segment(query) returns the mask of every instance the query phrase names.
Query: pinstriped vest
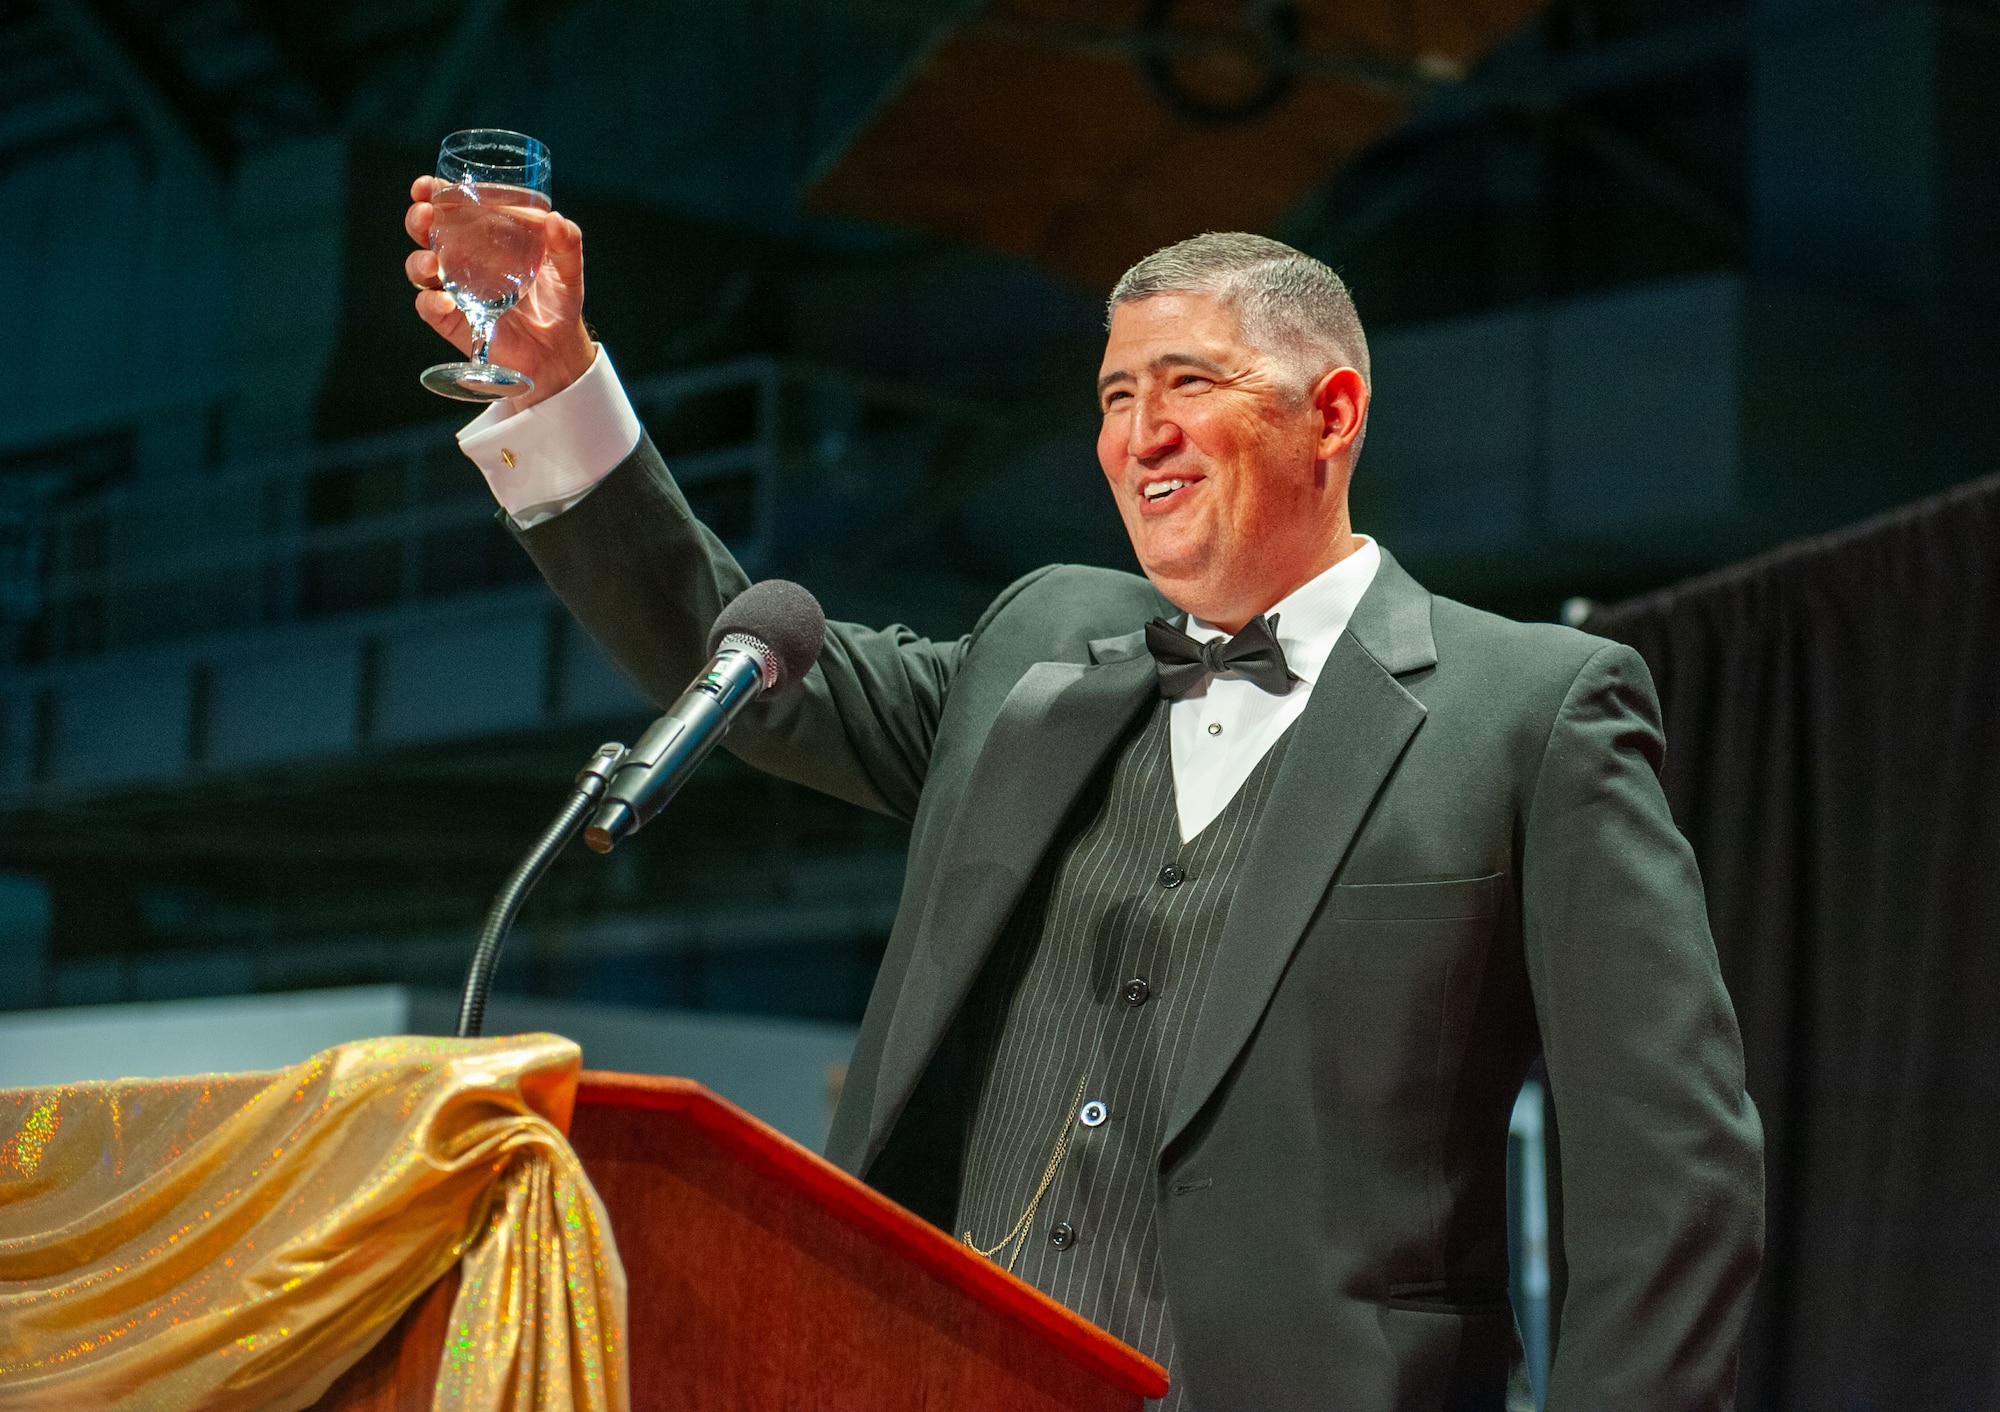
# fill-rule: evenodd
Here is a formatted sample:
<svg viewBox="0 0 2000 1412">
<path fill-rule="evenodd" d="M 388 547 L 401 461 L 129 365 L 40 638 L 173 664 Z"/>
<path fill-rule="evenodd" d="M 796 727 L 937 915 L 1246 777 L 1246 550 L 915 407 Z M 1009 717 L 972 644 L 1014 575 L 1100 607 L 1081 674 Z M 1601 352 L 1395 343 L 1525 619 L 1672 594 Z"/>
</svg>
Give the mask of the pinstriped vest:
<svg viewBox="0 0 2000 1412">
<path fill-rule="evenodd" d="M 1068 837 L 1054 846 L 981 981 L 994 1022 L 971 1118 L 955 1229 L 984 1250 L 1005 1239 L 1032 1204 L 1033 1222 L 993 1258 L 1045 1292 L 1173 1370 L 1173 1335 L 1158 1255 L 1155 1162 L 1249 838 L 1274 781 L 1290 733 L 1272 747 L 1219 817 L 1185 845 L 1180 841 L 1170 751 L 1169 702 L 1162 700 L 1074 812 Z M 1065 1134 L 1063 1156 L 1038 1205 L 1035 1196 Z M 1181 1407 L 1177 1378 L 1164 1407 Z"/>
</svg>

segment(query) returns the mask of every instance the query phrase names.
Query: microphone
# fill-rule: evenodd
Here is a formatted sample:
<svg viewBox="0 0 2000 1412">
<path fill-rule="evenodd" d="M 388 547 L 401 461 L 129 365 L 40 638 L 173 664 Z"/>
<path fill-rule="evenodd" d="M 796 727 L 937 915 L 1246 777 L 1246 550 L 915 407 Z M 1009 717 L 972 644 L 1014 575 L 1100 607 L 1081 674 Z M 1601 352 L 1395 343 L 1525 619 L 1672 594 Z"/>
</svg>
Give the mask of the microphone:
<svg viewBox="0 0 2000 1412">
<path fill-rule="evenodd" d="M 724 736 L 738 713 L 757 697 L 783 691 L 802 680 L 818 657 L 824 639 L 825 615 L 815 598 L 799 584 L 775 579 L 756 583 L 728 603 L 718 616 L 709 635 L 710 663 L 666 713 L 655 721 L 622 760 L 584 836 L 588 848 L 606 854 L 659 812 Z"/>
</svg>

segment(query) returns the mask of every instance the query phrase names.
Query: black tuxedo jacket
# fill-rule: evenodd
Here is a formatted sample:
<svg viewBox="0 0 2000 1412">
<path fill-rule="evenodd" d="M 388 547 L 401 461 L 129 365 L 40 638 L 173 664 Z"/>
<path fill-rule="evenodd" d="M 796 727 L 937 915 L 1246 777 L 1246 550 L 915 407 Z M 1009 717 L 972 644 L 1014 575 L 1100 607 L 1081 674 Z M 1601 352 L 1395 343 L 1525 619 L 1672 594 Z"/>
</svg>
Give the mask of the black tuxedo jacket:
<svg viewBox="0 0 2000 1412">
<path fill-rule="evenodd" d="M 1739 1033 L 1717 968 L 1696 867 L 1656 782 L 1664 744 L 1648 672 L 1630 649 L 1556 626 L 1516 624 L 1429 594 L 1385 554 L 1380 571 L 1313 687 L 1246 861 L 1156 1172 L 1162 1252 L 1183 1377 L 1202 1410 L 1312 1408 L 1357 1412 L 1499 1406 L 1514 1339 L 1506 1296 L 1504 1158 L 1509 1108 L 1532 1058 L 1545 1052 L 1559 1124 L 1568 1277 L 1548 1406 L 1558 1412 L 1726 1408 L 1761 1244 L 1761 1132 L 1744 1088 Z M 951 1132 L 912 1105 L 983 962 L 1082 787 L 1156 697 L 1141 624 L 1169 608 L 1142 578 L 1060 565 L 1020 580 L 956 643 L 836 623 L 804 690 L 750 708 L 729 746 L 755 765 L 911 823 L 905 892 L 829 1139 L 830 1158 L 945 1221 L 907 1148 Z M 747 580 L 718 540 L 695 521 L 648 440 L 576 507 L 520 536 L 560 596 L 627 672 L 663 703 L 703 664 L 709 622 Z"/>
</svg>

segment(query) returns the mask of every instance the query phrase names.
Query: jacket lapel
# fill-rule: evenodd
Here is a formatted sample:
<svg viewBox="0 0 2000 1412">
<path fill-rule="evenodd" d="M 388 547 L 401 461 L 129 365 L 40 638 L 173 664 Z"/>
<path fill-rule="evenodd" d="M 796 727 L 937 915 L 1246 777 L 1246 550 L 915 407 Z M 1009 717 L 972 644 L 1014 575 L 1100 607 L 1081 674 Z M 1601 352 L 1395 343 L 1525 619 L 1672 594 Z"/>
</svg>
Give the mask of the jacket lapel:
<svg viewBox="0 0 2000 1412">
<path fill-rule="evenodd" d="M 1313 914 L 1382 786 L 1424 718 L 1425 709 L 1395 678 L 1437 662 L 1430 626 L 1430 595 L 1383 551 L 1381 567 L 1313 686 L 1253 836 L 1219 943 L 1213 983 L 1199 1018 L 1162 1144 L 1170 1146 L 1215 1090 L 1252 1034 Z"/>
<path fill-rule="evenodd" d="M 987 735 L 947 834 L 884 1045 L 863 1169 L 877 1154 L 1025 888 L 1083 787 L 1143 708 L 1156 699 L 1156 672 L 1140 632 L 1090 643 L 1091 664 L 1044 662 L 1033 664 L 1009 692 Z"/>
</svg>

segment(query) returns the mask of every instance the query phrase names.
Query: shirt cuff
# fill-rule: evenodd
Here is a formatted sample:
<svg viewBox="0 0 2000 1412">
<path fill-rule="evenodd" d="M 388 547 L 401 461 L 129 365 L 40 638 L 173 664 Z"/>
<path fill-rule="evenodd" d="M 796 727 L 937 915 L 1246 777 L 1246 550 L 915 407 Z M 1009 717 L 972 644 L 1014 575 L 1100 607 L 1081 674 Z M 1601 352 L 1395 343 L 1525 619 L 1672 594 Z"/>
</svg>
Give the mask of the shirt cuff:
<svg viewBox="0 0 2000 1412">
<path fill-rule="evenodd" d="M 456 434 L 461 449 L 483 474 L 496 500 L 520 528 L 529 528 L 573 506 L 632 453 L 641 436 L 641 424 L 605 350 L 599 345 L 589 369 L 568 387 L 518 412 L 506 401 L 495 402 Z"/>
</svg>

